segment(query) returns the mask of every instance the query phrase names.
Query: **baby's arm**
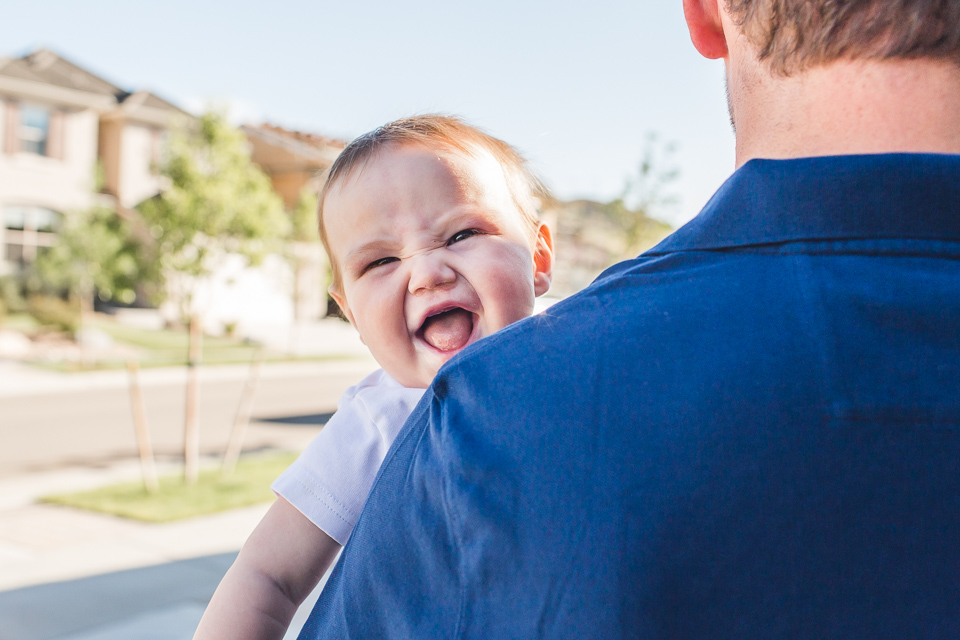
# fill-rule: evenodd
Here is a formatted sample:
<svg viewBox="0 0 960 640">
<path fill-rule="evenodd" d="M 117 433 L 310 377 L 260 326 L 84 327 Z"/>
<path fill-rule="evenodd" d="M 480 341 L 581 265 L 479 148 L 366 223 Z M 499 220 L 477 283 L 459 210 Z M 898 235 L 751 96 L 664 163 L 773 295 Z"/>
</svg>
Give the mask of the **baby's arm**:
<svg viewBox="0 0 960 640">
<path fill-rule="evenodd" d="M 242 639 L 247 638 L 261 640 L 283 637 L 298 607 L 317 584 L 340 549 L 340 545 L 315 525 L 284 498 L 278 497 L 246 542 L 236 560 L 219 585 L 203 616 L 193 640 Z"/>
</svg>

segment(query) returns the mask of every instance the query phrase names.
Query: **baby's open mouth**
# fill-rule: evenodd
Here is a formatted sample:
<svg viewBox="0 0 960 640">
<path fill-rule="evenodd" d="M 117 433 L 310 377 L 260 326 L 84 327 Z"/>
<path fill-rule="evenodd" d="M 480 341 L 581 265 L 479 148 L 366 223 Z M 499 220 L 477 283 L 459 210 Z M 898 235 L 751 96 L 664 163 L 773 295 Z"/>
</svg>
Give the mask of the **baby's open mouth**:
<svg viewBox="0 0 960 640">
<path fill-rule="evenodd" d="M 454 351 L 462 348 L 467 345 L 473 333 L 474 325 L 474 314 L 462 308 L 454 307 L 426 318 L 418 333 L 425 342 L 436 349 L 442 351 Z"/>
</svg>

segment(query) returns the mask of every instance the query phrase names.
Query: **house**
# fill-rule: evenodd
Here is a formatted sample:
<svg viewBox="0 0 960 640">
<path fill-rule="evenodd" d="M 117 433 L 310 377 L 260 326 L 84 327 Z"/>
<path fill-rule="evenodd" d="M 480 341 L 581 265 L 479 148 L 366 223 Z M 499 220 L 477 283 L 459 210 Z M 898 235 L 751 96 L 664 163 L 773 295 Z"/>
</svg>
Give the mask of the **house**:
<svg viewBox="0 0 960 640">
<path fill-rule="evenodd" d="M 0 60 L 0 275 L 10 274 L 33 261 L 42 250 L 55 244 L 58 224 L 69 215 L 99 204 L 123 212 L 160 193 L 164 185 L 158 170 L 166 136 L 173 127 L 193 120 L 193 116 L 149 91 L 127 91 L 47 49 L 19 57 Z M 271 256 L 259 268 L 249 268 L 241 258 L 230 259 L 201 286 L 200 297 L 207 310 L 205 326 L 211 332 L 238 326 L 284 326 L 297 321 L 324 317 L 329 307 L 326 292 L 328 262 L 319 243 L 302 242 L 287 248 L 287 256 Z M 251 158 L 267 175 L 289 211 L 294 208 L 303 189 L 317 189 L 320 174 L 328 168 L 345 144 L 341 141 L 267 125 L 242 127 L 250 145 Z M 177 321 L 176 301 L 170 299 L 160 310 L 166 321 Z"/>
<path fill-rule="evenodd" d="M 174 121 L 192 116 L 148 91 L 129 92 L 47 50 L 40 50 L 23 57 L 0 59 L 0 247 L 0 275 L 32 261 L 41 250 L 53 245 L 60 218 L 98 203 L 120 208 L 130 208 L 161 191 L 162 184 L 156 168 L 164 136 Z"/>
<path fill-rule="evenodd" d="M 274 189 L 281 197 L 287 210 L 294 210 L 304 190 L 315 193 L 319 191 L 323 175 L 346 145 L 344 141 L 309 133 L 291 130 L 269 124 L 241 126 L 250 144 L 251 158 L 268 176 Z M 318 241 L 293 243 L 288 249 L 292 259 L 293 271 L 292 295 L 294 321 L 321 318 L 337 311 L 327 292 L 329 281 L 329 261 Z"/>
<path fill-rule="evenodd" d="M 287 209 L 293 209 L 305 188 L 318 192 L 323 172 L 327 170 L 346 145 L 343 141 L 314 134 L 290 130 L 270 124 L 245 125 L 241 128 L 251 145 L 251 158 L 270 178 L 274 189 L 282 198 Z"/>
</svg>

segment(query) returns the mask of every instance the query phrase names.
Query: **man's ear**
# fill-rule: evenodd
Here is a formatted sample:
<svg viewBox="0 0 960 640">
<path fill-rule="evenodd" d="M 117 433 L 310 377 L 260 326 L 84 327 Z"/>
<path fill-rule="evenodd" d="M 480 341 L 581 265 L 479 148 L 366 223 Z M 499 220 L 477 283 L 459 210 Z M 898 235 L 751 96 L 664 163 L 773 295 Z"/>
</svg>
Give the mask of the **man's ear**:
<svg viewBox="0 0 960 640">
<path fill-rule="evenodd" d="M 538 296 L 542 295 L 548 291 L 552 280 L 553 258 L 553 248 L 551 232 L 547 226 L 541 223 L 538 229 L 538 235 L 534 251 L 534 279 L 535 295 Z"/>
<path fill-rule="evenodd" d="M 725 33 L 722 26 L 719 3 L 727 0 L 683 0 L 683 8 L 691 39 L 695 47 L 701 55 L 709 59 L 718 59 L 727 57 L 728 49 Z"/>
<path fill-rule="evenodd" d="M 346 302 L 345 296 L 332 285 L 328 288 L 328 292 L 335 301 L 346 318 L 356 329 L 357 327 L 354 318 Z M 361 341 L 365 343 L 362 334 L 360 335 Z"/>
</svg>

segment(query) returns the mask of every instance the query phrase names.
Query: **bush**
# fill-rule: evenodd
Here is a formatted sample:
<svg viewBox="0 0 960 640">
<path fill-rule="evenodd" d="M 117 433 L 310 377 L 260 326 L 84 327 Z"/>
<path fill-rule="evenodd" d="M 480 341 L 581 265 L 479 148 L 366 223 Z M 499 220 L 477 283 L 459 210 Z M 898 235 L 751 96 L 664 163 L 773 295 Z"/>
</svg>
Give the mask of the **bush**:
<svg viewBox="0 0 960 640">
<path fill-rule="evenodd" d="M 22 294 L 21 295 L 22 285 L 14 276 L 7 276 L 0 277 L 0 301 L 8 313 L 20 313 L 26 311 L 26 304 Z"/>
<path fill-rule="evenodd" d="M 59 330 L 73 335 L 80 326 L 80 316 L 76 307 L 68 302 L 56 297 L 39 295 L 29 297 L 28 304 L 28 313 L 43 326 L 54 327 Z"/>
</svg>

